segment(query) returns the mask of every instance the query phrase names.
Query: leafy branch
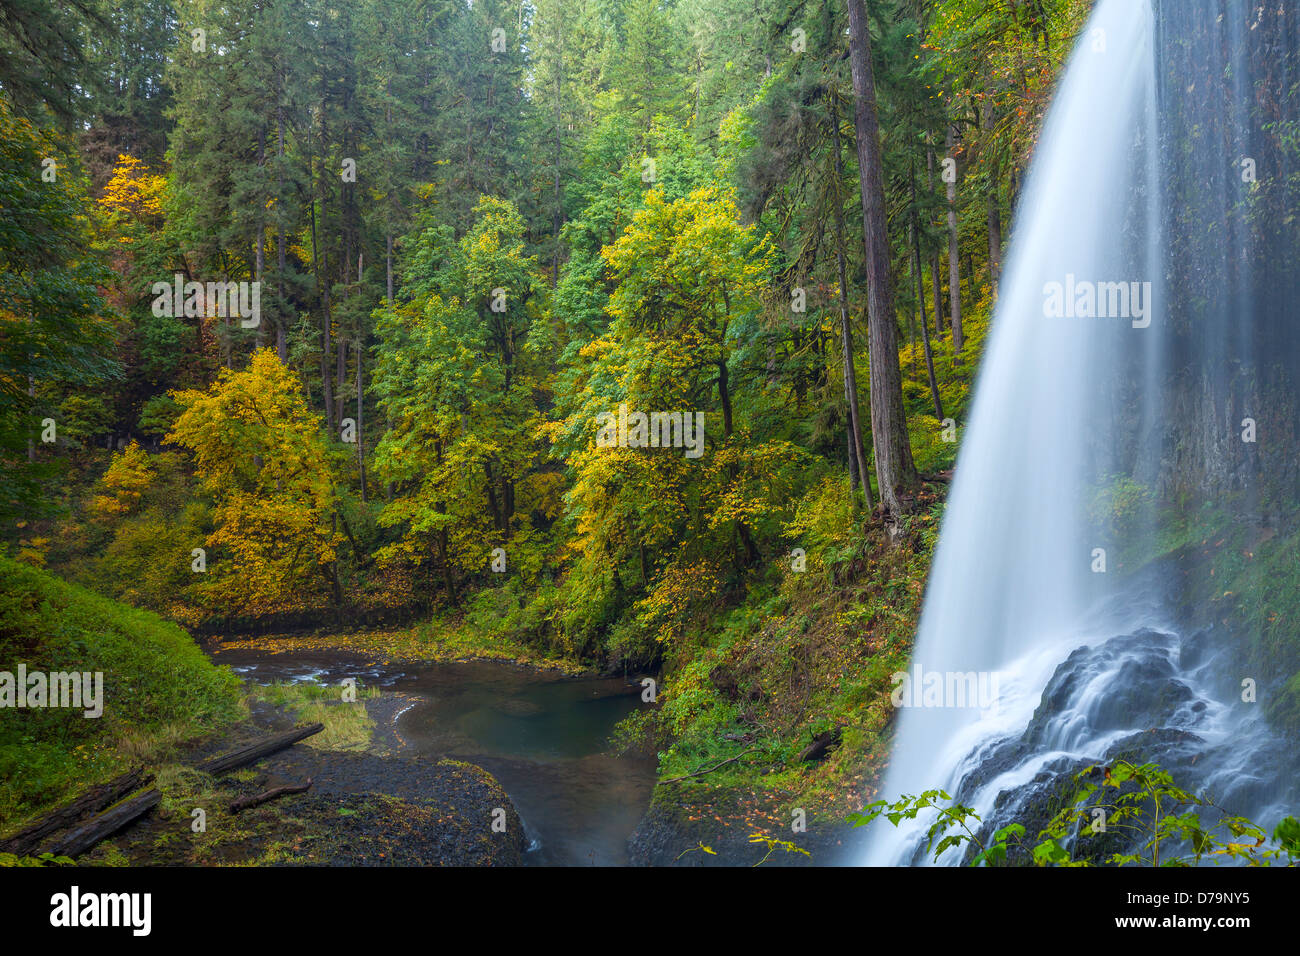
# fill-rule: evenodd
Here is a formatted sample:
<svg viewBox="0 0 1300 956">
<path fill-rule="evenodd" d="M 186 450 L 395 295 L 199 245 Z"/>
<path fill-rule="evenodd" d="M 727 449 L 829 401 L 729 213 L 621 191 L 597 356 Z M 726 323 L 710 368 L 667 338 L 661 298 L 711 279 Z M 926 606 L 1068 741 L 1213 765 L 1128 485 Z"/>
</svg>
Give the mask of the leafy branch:
<svg viewBox="0 0 1300 956">
<path fill-rule="evenodd" d="M 1131 836 L 1135 851 L 1113 853 L 1103 861 L 1115 865 L 1194 866 L 1206 861 L 1237 860 L 1253 866 L 1300 864 L 1300 821 L 1290 816 L 1281 821 L 1270 836 L 1252 820 L 1229 814 L 1210 799 L 1179 788 L 1169 773 L 1156 765 L 1118 761 L 1105 767 L 1088 767 L 1074 776 L 1077 788 L 1064 808 L 1039 833 L 1030 853 L 1035 865 L 1090 866 L 1085 840 L 1116 831 Z M 927 831 L 926 851 L 937 862 L 944 853 L 967 844 L 977 848 L 969 865 L 998 865 L 1007 861 L 1009 845 L 1027 849 L 1025 826 L 1015 822 L 996 831 L 987 843 L 979 838 L 981 818 L 972 808 L 954 803 L 944 790 L 930 790 L 918 796 L 905 795 L 896 802 L 876 801 L 848 818 L 854 826 L 867 826 L 883 816 L 895 826 L 928 810 L 937 815 Z M 1208 812 L 1218 817 L 1208 826 L 1201 815 Z"/>
</svg>

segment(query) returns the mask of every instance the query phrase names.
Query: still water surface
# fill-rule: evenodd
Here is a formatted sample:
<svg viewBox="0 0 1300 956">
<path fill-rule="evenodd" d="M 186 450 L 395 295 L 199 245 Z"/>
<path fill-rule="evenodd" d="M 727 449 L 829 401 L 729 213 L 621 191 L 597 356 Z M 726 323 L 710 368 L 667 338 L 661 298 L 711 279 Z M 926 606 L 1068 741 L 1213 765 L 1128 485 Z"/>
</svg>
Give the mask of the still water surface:
<svg viewBox="0 0 1300 956">
<path fill-rule="evenodd" d="M 270 654 L 233 649 L 214 656 L 250 682 L 303 681 L 335 685 L 347 677 L 403 695 L 410 703 L 397 715 L 392 728 L 403 754 L 461 759 L 482 766 L 497 778 L 523 819 L 530 846 L 524 860 L 531 865 L 626 865 L 626 843 L 648 804 L 655 777 L 654 760 L 609 755 L 608 738 L 615 725 L 640 705 L 640 687 L 621 678 L 565 677 L 496 662 L 475 662 L 380 668 L 317 652 Z"/>
</svg>

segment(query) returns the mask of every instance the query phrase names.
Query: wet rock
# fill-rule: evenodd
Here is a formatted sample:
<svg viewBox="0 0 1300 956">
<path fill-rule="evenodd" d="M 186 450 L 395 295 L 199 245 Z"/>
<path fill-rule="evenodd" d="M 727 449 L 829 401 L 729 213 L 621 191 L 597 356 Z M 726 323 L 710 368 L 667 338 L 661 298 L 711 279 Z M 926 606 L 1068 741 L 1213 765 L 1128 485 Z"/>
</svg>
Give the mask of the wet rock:
<svg viewBox="0 0 1300 956">
<path fill-rule="evenodd" d="M 1173 635 L 1145 629 L 1132 634 L 1114 638 L 1097 647 L 1078 647 L 1057 669 L 1047 686 L 1026 732 L 1026 741 L 1032 748 L 1051 744 L 1061 728 L 1056 718 L 1064 714 L 1083 715 L 1090 733 L 1095 734 L 1131 728 L 1161 726 L 1171 721 L 1179 707 L 1195 698 L 1193 692 L 1176 674 L 1173 657 L 1175 653 Z M 1100 679 L 1105 682 L 1105 693 L 1096 693 L 1090 686 Z"/>
</svg>

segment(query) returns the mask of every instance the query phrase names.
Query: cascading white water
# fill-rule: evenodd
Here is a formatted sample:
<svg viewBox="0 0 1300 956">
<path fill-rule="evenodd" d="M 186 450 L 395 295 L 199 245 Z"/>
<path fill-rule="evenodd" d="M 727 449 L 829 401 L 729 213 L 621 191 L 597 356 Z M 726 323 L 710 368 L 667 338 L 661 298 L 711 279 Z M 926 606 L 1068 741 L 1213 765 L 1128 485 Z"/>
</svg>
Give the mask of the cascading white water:
<svg viewBox="0 0 1300 956">
<path fill-rule="evenodd" d="M 1227 592 L 1216 570 L 1251 566 L 1258 543 L 1300 535 L 1300 431 L 1286 426 L 1300 415 L 1300 140 L 1300 97 L 1293 90 L 1300 45 L 1300 10 L 1239 0 L 1099 0 L 1072 56 L 1032 159 L 920 622 L 912 672 L 920 678 L 901 713 L 882 799 L 940 788 L 979 813 L 987 829 L 1015 821 L 1043 825 L 1060 781 L 1092 762 L 1122 757 L 1158 762 L 1183 783 L 1268 826 L 1300 804 L 1293 745 L 1239 692 L 1246 662 L 1270 689 L 1273 714 L 1283 714 L 1296 667 L 1290 610 L 1279 610 L 1265 571 L 1241 579 L 1248 593 Z M 869 834 L 864 862 L 880 865 L 922 862 L 926 817 L 895 827 L 877 821 Z M 1226 531 L 1165 547 L 1189 527 L 1226 527 L 1245 533 L 1233 546 Z M 993 707 L 955 695 L 970 674 L 970 687 L 995 688 Z M 1269 442 L 1257 444 L 1237 431 L 1260 417 L 1269 420 Z"/>
<path fill-rule="evenodd" d="M 967 707 L 906 707 L 901 714 L 883 799 L 940 787 L 952 794 L 987 746 L 1025 728 L 1054 670 L 1075 648 L 1116 634 L 1115 628 L 1160 624 L 1131 609 L 1124 623 L 1089 612 L 1099 598 L 1094 549 L 1108 547 L 1090 529 L 1083 506 L 1103 467 L 1097 445 L 1112 428 L 1114 397 L 1097 371 L 1140 354 L 1153 377 L 1162 327 L 1157 200 L 1153 174 L 1155 95 L 1153 16 L 1148 0 L 1100 0 L 1069 64 L 1045 124 L 1019 205 L 996 310 L 930 579 L 913 660 L 923 674 L 1000 673 L 996 714 Z M 1045 315 L 1045 287 L 1050 283 L 1149 283 L 1155 303 L 1147 317 L 1056 318 Z M 873 825 L 864 862 L 883 865 L 911 862 L 927 819 L 908 826 Z M 972 798 L 984 811 L 1002 787 L 1014 784 L 1015 772 Z M 1017 773 L 1032 776 L 1036 766 L 1022 762 Z"/>
</svg>

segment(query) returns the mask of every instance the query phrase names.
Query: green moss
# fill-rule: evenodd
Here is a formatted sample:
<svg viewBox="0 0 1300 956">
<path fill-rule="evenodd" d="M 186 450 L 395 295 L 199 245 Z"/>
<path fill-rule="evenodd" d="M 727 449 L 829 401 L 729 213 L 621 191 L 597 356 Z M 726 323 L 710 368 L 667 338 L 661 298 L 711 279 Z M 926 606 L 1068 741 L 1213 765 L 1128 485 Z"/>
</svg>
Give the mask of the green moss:
<svg viewBox="0 0 1300 956">
<path fill-rule="evenodd" d="M 227 724 L 242 716 L 240 681 L 227 669 L 214 666 L 184 630 L 148 611 L 133 609 L 61 580 L 48 573 L 0 556 L 0 670 L 15 672 L 20 663 L 30 672 L 97 672 L 103 674 L 103 715 L 87 719 L 80 709 L 52 707 L 5 711 L 0 722 L 0 829 L 7 829 L 72 793 L 112 777 L 130 765 L 157 757 L 181 741 Z"/>
</svg>

